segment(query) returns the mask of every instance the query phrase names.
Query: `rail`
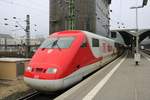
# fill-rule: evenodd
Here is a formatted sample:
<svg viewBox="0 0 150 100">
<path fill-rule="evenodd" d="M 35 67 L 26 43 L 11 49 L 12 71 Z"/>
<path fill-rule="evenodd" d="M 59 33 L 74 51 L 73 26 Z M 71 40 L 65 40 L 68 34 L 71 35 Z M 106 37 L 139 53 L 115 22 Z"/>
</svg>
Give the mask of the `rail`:
<svg viewBox="0 0 150 100">
<path fill-rule="evenodd" d="M 29 100 L 35 96 L 39 94 L 40 93 L 36 91 L 31 93 L 30 93 L 24 96 L 17 99 L 18 100 Z"/>
</svg>

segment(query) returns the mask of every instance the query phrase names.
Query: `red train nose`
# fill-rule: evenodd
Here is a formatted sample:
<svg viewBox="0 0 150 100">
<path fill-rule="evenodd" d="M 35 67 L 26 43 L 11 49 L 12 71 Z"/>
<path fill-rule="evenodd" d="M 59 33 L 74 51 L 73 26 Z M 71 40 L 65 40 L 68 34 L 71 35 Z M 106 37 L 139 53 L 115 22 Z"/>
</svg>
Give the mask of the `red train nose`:
<svg viewBox="0 0 150 100">
<path fill-rule="evenodd" d="M 42 73 L 51 74 L 56 74 L 58 70 L 56 69 L 58 68 L 33 68 L 29 66 L 26 68 L 26 72 Z"/>
<path fill-rule="evenodd" d="M 64 87 L 63 83 L 64 83 L 63 79 L 55 80 L 50 80 L 36 79 L 31 78 L 27 77 L 24 77 L 24 80 L 26 83 L 27 84 L 31 87 L 37 90 L 42 91 L 55 91 L 63 89 L 63 85 Z"/>
<path fill-rule="evenodd" d="M 55 79 L 58 73 L 58 69 L 56 68 L 38 68 L 40 67 L 37 68 L 27 67 L 25 72 L 24 75 L 25 76 L 30 78 L 41 79 L 47 80 L 51 79 Z"/>
</svg>

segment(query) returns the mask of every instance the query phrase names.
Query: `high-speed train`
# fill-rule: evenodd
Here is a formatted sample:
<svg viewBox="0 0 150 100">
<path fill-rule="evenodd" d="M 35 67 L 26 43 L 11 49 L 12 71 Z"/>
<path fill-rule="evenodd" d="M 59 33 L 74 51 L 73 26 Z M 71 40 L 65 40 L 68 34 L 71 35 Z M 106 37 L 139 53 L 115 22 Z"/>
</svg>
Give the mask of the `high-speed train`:
<svg viewBox="0 0 150 100">
<path fill-rule="evenodd" d="M 57 32 L 51 35 L 43 42 L 34 55 L 26 68 L 24 75 L 24 81 L 31 87 L 39 91 L 56 91 L 64 89 L 80 81 L 84 77 L 90 73 L 101 67 L 99 66 L 102 62 L 107 61 L 107 59 L 121 52 L 124 45 L 124 44 L 117 43 L 113 40 L 85 31 L 77 30 L 69 30 L 65 31 Z"/>
</svg>

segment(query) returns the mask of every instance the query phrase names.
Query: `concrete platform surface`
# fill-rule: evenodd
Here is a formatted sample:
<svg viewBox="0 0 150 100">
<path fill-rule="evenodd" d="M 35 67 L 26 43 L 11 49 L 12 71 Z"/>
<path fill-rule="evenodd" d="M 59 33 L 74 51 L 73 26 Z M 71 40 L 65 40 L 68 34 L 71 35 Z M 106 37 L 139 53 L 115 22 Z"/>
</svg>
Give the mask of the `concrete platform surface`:
<svg viewBox="0 0 150 100">
<path fill-rule="evenodd" d="M 103 69 L 99 71 L 87 79 L 71 89 L 54 100 L 150 100 L 150 62 L 147 57 L 143 57 L 148 55 L 142 54 L 145 56 L 142 56 L 141 60 L 140 65 L 136 66 L 133 58 L 130 53 L 126 58 L 119 59 L 112 63 Z"/>
</svg>

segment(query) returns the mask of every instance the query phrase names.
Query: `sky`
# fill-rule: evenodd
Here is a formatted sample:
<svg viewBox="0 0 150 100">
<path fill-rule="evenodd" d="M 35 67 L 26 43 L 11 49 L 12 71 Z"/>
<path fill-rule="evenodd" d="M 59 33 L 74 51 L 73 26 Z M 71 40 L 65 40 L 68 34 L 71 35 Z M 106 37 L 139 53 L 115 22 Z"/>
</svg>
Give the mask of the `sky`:
<svg viewBox="0 0 150 100">
<path fill-rule="evenodd" d="M 0 33 L 3 34 L 10 34 L 14 36 L 15 37 L 24 37 L 25 35 L 25 31 L 22 29 L 27 27 L 25 27 L 26 25 L 25 21 L 26 19 L 26 15 L 28 14 L 30 15 L 31 31 L 31 37 L 44 37 L 48 36 L 49 28 L 49 0 L 0 0 Z M 17 26 L 16 20 L 22 27 L 23 28 L 19 27 L 15 27 L 16 24 Z M 6 18 L 9 20 L 4 20 L 4 18 Z M 13 19 L 13 17 L 16 17 L 16 19 Z M 9 25 L 5 25 L 6 22 Z"/>
<path fill-rule="evenodd" d="M 128 29 L 136 28 L 136 14 L 135 9 L 131 9 L 129 8 L 134 7 L 141 6 L 143 1 L 144 0 L 112 0 L 112 5 L 111 3 L 110 9 L 113 11 L 110 13 L 111 21 L 111 29 L 123 28 L 124 27 Z M 138 23 L 139 29 L 149 29 L 150 27 L 150 19 L 149 21 L 150 15 L 150 0 L 147 5 L 143 8 L 139 8 L 138 11 Z"/>
<path fill-rule="evenodd" d="M 25 23 L 26 15 L 29 14 L 31 18 L 31 37 L 47 37 L 49 33 L 49 0 L 0 0 L 0 33 L 6 34 L 10 34 L 14 36 L 14 37 L 18 37 L 22 36 L 23 37 L 25 36 L 25 32 L 22 28 L 14 26 L 17 25 L 16 20 L 24 29 L 26 24 Z M 142 0 L 112 0 L 112 4 L 111 4 L 110 8 L 112 11 L 111 13 L 110 11 L 111 23 L 111 29 L 116 29 L 119 27 L 131 28 L 135 28 L 135 10 L 129 8 L 135 6 L 140 6 L 142 2 Z M 150 2 L 147 3 L 149 4 L 145 7 L 138 10 L 138 24 L 140 29 L 150 28 L 150 22 L 149 17 L 150 19 L 150 12 L 149 14 L 150 8 Z M 18 19 L 13 19 L 13 17 L 15 17 Z M 6 18 L 9 20 L 4 20 L 4 18 Z M 6 22 L 9 25 L 5 25 Z"/>
</svg>

